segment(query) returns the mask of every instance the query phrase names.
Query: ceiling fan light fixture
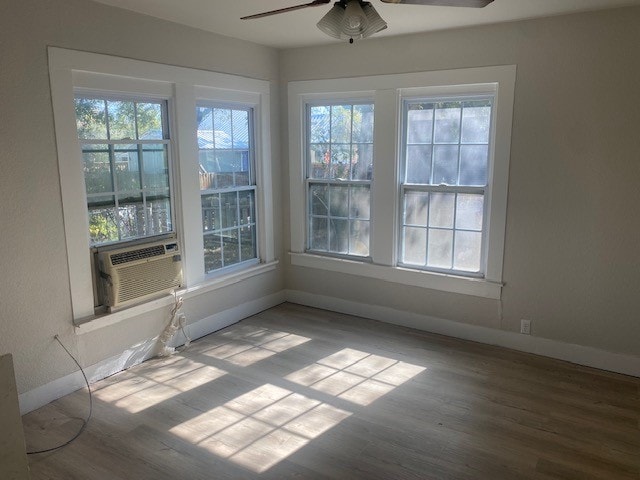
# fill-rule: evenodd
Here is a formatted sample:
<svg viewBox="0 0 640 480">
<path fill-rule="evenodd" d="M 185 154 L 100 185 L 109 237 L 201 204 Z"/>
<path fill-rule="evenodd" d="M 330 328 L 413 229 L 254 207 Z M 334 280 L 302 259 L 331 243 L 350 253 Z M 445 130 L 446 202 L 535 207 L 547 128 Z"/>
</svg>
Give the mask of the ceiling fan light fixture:
<svg viewBox="0 0 640 480">
<path fill-rule="evenodd" d="M 341 27 L 344 16 L 345 8 L 338 2 L 336 2 L 326 15 L 317 23 L 317 27 L 324 33 L 334 38 L 341 39 Z"/>
<path fill-rule="evenodd" d="M 320 30 L 326 34 L 334 38 L 348 40 L 351 42 L 355 39 L 360 39 L 365 38 L 386 28 L 387 24 L 380 16 L 375 9 L 370 3 L 359 0 L 343 0 L 335 3 L 331 10 L 319 21 L 317 25 Z"/>
<path fill-rule="evenodd" d="M 359 0 L 348 0 L 344 10 L 341 28 L 342 33 L 349 38 L 361 38 L 362 33 L 368 26 L 368 21 Z"/>
<path fill-rule="evenodd" d="M 363 10 L 367 18 L 368 23 L 367 27 L 362 34 L 362 38 L 366 38 L 387 28 L 387 24 L 382 18 L 371 4 L 372 3 L 366 3 L 363 8 Z"/>
</svg>

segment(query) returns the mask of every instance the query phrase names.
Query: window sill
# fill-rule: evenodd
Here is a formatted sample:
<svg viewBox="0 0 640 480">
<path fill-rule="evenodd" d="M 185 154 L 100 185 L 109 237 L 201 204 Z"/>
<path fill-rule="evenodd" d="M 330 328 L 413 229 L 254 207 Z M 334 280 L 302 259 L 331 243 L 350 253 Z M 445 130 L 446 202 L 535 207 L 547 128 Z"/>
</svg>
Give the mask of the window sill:
<svg viewBox="0 0 640 480">
<path fill-rule="evenodd" d="M 500 300 L 502 284 L 482 279 L 464 277 L 438 273 L 413 270 L 407 268 L 386 266 L 351 260 L 304 253 L 290 252 L 291 264 L 297 266 L 321 269 L 341 273 L 374 278 L 390 282 L 448 292 Z"/>
<path fill-rule="evenodd" d="M 82 335 L 115 324 L 142 314 L 167 307 L 174 303 L 174 295 L 168 294 L 161 297 L 111 313 L 83 318 L 75 321 L 75 334 Z M 229 286 L 255 276 L 274 270 L 279 262 L 276 260 L 268 263 L 254 265 L 248 268 L 222 275 L 194 286 L 176 291 L 176 295 L 185 299 L 194 297 Z"/>
</svg>

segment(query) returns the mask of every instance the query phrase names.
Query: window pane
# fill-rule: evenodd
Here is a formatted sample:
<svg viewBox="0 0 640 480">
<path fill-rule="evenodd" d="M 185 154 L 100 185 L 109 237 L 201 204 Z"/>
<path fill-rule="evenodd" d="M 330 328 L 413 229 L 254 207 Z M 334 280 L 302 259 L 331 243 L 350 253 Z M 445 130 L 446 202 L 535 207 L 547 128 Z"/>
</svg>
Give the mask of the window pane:
<svg viewBox="0 0 640 480">
<path fill-rule="evenodd" d="M 255 191 L 238 191 L 239 203 L 239 210 L 240 214 L 239 223 L 241 225 L 246 225 L 255 224 L 256 220 L 255 215 L 255 197 L 254 199 Z"/>
<path fill-rule="evenodd" d="M 428 144 L 432 143 L 433 127 L 433 104 L 412 104 L 408 106 L 407 119 L 407 143 L 414 144 Z"/>
<path fill-rule="evenodd" d="M 310 185 L 310 191 L 311 211 L 312 215 L 317 215 L 328 216 L 328 187 L 325 185 Z"/>
<path fill-rule="evenodd" d="M 330 170 L 329 167 L 331 159 L 331 151 L 328 144 L 314 144 L 310 146 L 310 159 L 309 178 L 318 179 L 325 178 L 329 178 L 330 174 Z"/>
<path fill-rule="evenodd" d="M 455 194 L 451 193 L 434 193 L 436 192 L 430 194 L 429 216 L 429 227 L 453 228 L 455 198 Z"/>
<path fill-rule="evenodd" d="M 148 226 L 147 235 L 156 235 L 172 231 L 171 214 L 171 206 L 169 194 L 169 190 L 166 189 L 161 191 L 151 192 L 147 195 L 146 201 L 147 209 L 146 213 Z"/>
<path fill-rule="evenodd" d="M 119 239 L 116 217 L 117 218 L 115 207 L 115 197 L 111 195 L 107 196 L 89 197 L 88 202 L 89 226 L 90 241 L 92 245 L 116 241 Z"/>
<path fill-rule="evenodd" d="M 355 143 L 373 143 L 374 115 L 374 107 L 371 103 L 366 105 L 353 105 L 353 136 L 352 141 Z"/>
<path fill-rule="evenodd" d="M 211 108 L 201 107 L 197 107 L 196 111 L 198 124 L 197 129 L 197 137 L 199 149 L 214 149 L 213 126 L 213 116 Z"/>
<path fill-rule="evenodd" d="M 330 200 L 329 207 L 330 205 L 330 210 L 329 214 L 333 217 L 348 217 L 349 210 L 348 207 L 348 199 L 349 187 L 345 186 L 331 186 L 329 194 Z"/>
<path fill-rule="evenodd" d="M 370 205 L 370 186 L 359 182 L 371 180 L 373 171 L 373 104 L 351 105 L 339 105 L 309 106 L 307 122 L 309 129 L 307 141 L 308 149 L 307 178 L 312 179 L 338 180 L 328 185 L 309 184 L 308 211 L 309 219 L 309 249 L 363 256 L 369 255 Z"/>
<path fill-rule="evenodd" d="M 90 194 L 92 193 L 113 192 L 113 187 L 108 147 L 105 145 L 91 145 L 84 148 L 82 153 L 83 158 L 86 193 Z"/>
<path fill-rule="evenodd" d="M 474 107 L 464 107 L 462 115 L 462 143 L 488 143 L 489 139 L 490 126 L 491 106 Z"/>
<path fill-rule="evenodd" d="M 114 145 L 114 161 L 116 176 L 116 180 L 117 190 L 121 192 L 125 191 L 138 190 L 141 188 L 141 175 L 138 158 L 138 150 L 136 145 Z"/>
<path fill-rule="evenodd" d="M 484 196 L 476 194 L 457 194 L 456 228 L 460 229 L 482 231 L 483 219 Z"/>
<path fill-rule="evenodd" d="M 456 231 L 455 236 L 455 247 L 454 268 L 463 271 L 476 272 L 480 271 L 481 249 L 482 236 L 481 232 Z"/>
<path fill-rule="evenodd" d="M 204 250 L 205 272 L 208 273 L 222 267 L 222 242 L 220 236 L 216 234 L 204 236 Z"/>
<path fill-rule="evenodd" d="M 433 184 L 438 185 L 442 184 L 451 185 L 457 185 L 458 169 L 458 153 L 459 147 L 456 145 L 436 145 L 434 148 L 434 163 Z"/>
<path fill-rule="evenodd" d="M 257 258 L 256 243 L 255 232 L 255 228 L 248 227 L 244 227 L 240 229 L 240 247 L 241 261 L 245 261 L 250 259 Z"/>
<path fill-rule="evenodd" d="M 146 235 L 145 212 L 142 194 L 136 194 L 118 195 L 118 223 L 121 239 L 130 239 L 140 237 Z"/>
<path fill-rule="evenodd" d="M 417 225 L 426 226 L 427 224 L 429 201 L 429 194 L 421 192 L 406 192 L 404 199 L 404 223 L 408 225 Z"/>
<path fill-rule="evenodd" d="M 249 151 L 239 151 L 238 153 L 240 157 L 241 166 L 241 170 L 234 173 L 234 178 L 235 186 L 247 186 L 251 184 L 249 160 L 250 155 Z"/>
<path fill-rule="evenodd" d="M 311 231 L 310 248 L 317 250 L 328 250 L 328 225 L 327 218 L 311 217 Z"/>
<path fill-rule="evenodd" d="M 240 261 L 240 257 L 239 240 L 238 236 L 239 234 L 238 229 L 233 229 L 222 232 L 223 252 L 223 258 L 224 266 L 229 266 L 237 263 Z"/>
<path fill-rule="evenodd" d="M 352 147 L 353 151 L 351 168 L 352 172 L 352 179 L 357 180 L 369 180 L 372 178 L 373 160 L 373 148 L 372 144 L 354 144 Z"/>
<path fill-rule="evenodd" d="M 314 106 L 310 108 L 310 143 L 330 143 L 330 108 L 327 106 Z"/>
<path fill-rule="evenodd" d="M 412 145 L 407 146 L 406 171 L 406 183 L 425 184 L 429 184 L 431 175 L 431 161 L 432 147 L 429 145 Z"/>
<path fill-rule="evenodd" d="M 428 254 L 427 265 L 431 267 L 449 269 L 452 267 L 453 230 L 449 230 L 429 229 L 428 240 Z"/>
<path fill-rule="evenodd" d="M 350 178 L 350 170 L 351 150 L 350 145 L 331 145 L 331 170 L 330 172 L 331 178 L 347 180 Z"/>
<path fill-rule="evenodd" d="M 461 109 L 459 108 L 438 108 L 435 113 L 435 128 L 434 143 L 458 143 L 460 138 L 460 117 Z"/>
<path fill-rule="evenodd" d="M 134 102 L 126 101 L 107 101 L 107 109 L 109 126 L 109 138 L 113 140 L 122 139 L 136 139 L 135 124 L 135 111 Z"/>
<path fill-rule="evenodd" d="M 370 223 L 367 221 L 352 221 L 351 224 L 350 241 L 349 254 L 363 256 L 369 256 Z"/>
<path fill-rule="evenodd" d="M 169 146 L 164 143 L 150 144 L 139 141 L 152 139 L 165 140 L 168 130 L 165 125 L 166 113 L 163 101 L 144 101 L 109 99 L 97 99 L 76 97 L 75 105 L 78 133 L 80 138 L 104 138 L 104 144 L 82 144 L 83 169 L 85 181 L 90 222 L 90 236 L 92 245 L 132 239 L 173 231 L 171 212 Z M 94 194 L 108 193 L 116 195 L 99 197 Z M 108 207 L 97 205 L 102 202 L 107 202 Z M 128 143 L 120 143 L 124 138 Z"/>
<path fill-rule="evenodd" d="M 350 210 L 349 214 L 350 218 L 369 219 L 370 213 L 370 188 L 367 186 L 352 186 L 350 190 Z"/>
<path fill-rule="evenodd" d="M 336 105 L 331 107 L 331 143 L 351 143 L 351 105 Z"/>
<path fill-rule="evenodd" d="M 487 172 L 488 150 L 488 146 L 484 145 L 462 145 L 460 153 L 460 185 L 479 186 L 483 186 L 487 184 Z"/>
<path fill-rule="evenodd" d="M 161 144 L 143 144 L 142 151 L 144 171 L 144 188 L 152 189 L 156 188 L 169 187 L 169 172 L 167 150 L 166 146 Z"/>
<path fill-rule="evenodd" d="M 227 149 L 232 148 L 232 133 L 231 110 L 228 109 L 214 108 L 213 113 L 214 145 L 216 149 Z"/>
<path fill-rule="evenodd" d="M 348 220 L 344 220 L 332 218 L 330 220 L 330 251 L 338 253 L 348 253 L 349 239 L 349 224 Z"/>
<path fill-rule="evenodd" d="M 221 193 L 221 229 L 238 226 L 238 221 L 237 217 L 238 213 L 237 194 L 236 192 L 231 192 L 227 193 Z"/>
<path fill-rule="evenodd" d="M 163 139 L 162 118 L 161 105 L 158 103 L 136 103 L 136 115 L 138 134 L 138 139 Z"/>
<path fill-rule="evenodd" d="M 219 200 L 220 194 L 210 194 L 201 196 L 203 224 L 203 231 L 206 232 L 220 229 L 220 211 Z"/>
<path fill-rule="evenodd" d="M 232 110 L 233 132 L 233 148 L 242 149 L 249 149 L 249 118 L 248 111 L 244 110 Z"/>
<path fill-rule="evenodd" d="M 422 228 L 408 227 L 403 228 L 403 250 L 404 252 L 402 262 L 408 264 L 421 265 L 425 265 L 426 261 L 426 229 Z"/>
<path fill-rule="evenodd" d="M 108 139 L 107 133 L 105 107 L 105 101 L 101 99 L 79 98 L 75 98 L 75 108 L 78 137 L 81 139 Z"/>
</svg>

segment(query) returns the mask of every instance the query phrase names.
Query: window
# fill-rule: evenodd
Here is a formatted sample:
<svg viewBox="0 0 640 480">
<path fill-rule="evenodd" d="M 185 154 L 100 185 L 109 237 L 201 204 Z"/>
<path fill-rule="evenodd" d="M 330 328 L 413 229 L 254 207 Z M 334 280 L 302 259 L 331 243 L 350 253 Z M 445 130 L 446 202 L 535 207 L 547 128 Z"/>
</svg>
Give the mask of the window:
<svg viewBox="0 0 640 480">
<path fill-rule="evenodd" d="M 201 196 L 205 273 L 210 273 L 217 270 L 244 262 L 257 259 L 256 234 L 256 188 L 253 164 L 254 152 L 252 129 L 253 110 L 249 108 L 214 106 L 198 106 L 197 110 L 200 190 Z"/>
<path fill-rule="evenodd" d="M 501 291 L 511 128 L 516 66 L 498 66 L 352 78 L 290 82 L 288 86 L 289 113 L 290 235 L 292 265 L 320 269 L 442 291 L 499 299 Z M 367 107 L 373 122 L 368 128 L 367 140 L 363 142 L 348 127 L 358 105 Z M 361 151 L 371 149 L 371 166 L 364 177 L 353 156 L 356 146 L 359 160 Z M 367 249 L 352 248 L 360 238 L 367 238 Z M 356 227 L 366 226 L 367 236 L 356 237 Z M 360 203 L 352 201 L 361 192 L 367 192 Z"/>
<path fill-rule="evenodd" d="M 122 242 L 144 243 L 151 236 L 171 234 L 181 246 L 185 297 L 200 295 L 274 269 L 277 263 L 275 257 L 270 154 L 270 85 L 268 81 L 116 57 L 49 47 L 49 67 L 62 199 L 73 317 L 76 324 L 92 321 L 95 328 L 129 318 L 153 308 L 162 308 L 172 302 L 169 297 L 118 311 L 97 321 L 94 299 L 95 272 L 91 265 L 93 256 L 80 253 Z M 203 198 L 209 202 L 209 223 L 203 221 Z M 207 114 L 212 123 L 207 127 Z"/>
<path fill-rule="evenodd" d="M 76 122 L 79 141 L 81 146 L 89 222 L 90 246 L 97 246 L 173 232 L 170 172 L 170 149 L 166 102 L 131 98 L 103 97 L 79 95 L 75 99 Z"/>
<path fill-rule="evenodd" d="M 411 99 L 403 101 L 403 170 L 400 198 L 402 209 L 400 235 L 399 265 L 469 275 L 482 276 L 484 272 L 483 252 L 485 196 L 487 181 L 492 104 L 492 97 L 457 99 Z"/>
<path fill-rule="evenodd" d="M 307 105 L 307 162 L 308 250 L 313 251 L 364 257 L 369 256 L 370 220 L 370 197 L 373 163 L 373 103 L 359 104 Z"/>
</svg>

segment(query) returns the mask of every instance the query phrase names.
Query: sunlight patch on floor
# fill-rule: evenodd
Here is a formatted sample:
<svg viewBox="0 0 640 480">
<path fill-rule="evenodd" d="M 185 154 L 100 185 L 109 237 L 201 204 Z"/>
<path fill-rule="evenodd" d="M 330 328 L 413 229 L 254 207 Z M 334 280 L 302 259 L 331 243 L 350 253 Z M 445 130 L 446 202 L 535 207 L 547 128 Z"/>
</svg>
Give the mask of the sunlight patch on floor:
<svg viewBox="0 0 640 480">
<path fill-rule="evenodd" d="M 269 384 L 265 384 L 222 405 L 171 428 L 171 432 L 217 455 L 258 473 L 264 472 L 352 414 L 351 413 L 286 389 Z"/>
<path fill-rule="evenodd" d="M 177 356 L 167 361 L 161 368 L 138 369 L 135 373 L 125 372 L 125 375 L 129 377 L 96 390 L 92 393 L 97 399 L 111 403 L 132 413 L 138 413 L 148 408 L 226 375 L 226 371 L 185 358 Z"/>
<path fill-rule="evenodd" d="M 227 361 L 238 366 L 248 366 L 277 354 L 298 346 L 310 341 L 310 338 L 285 332 L 247 325 L 232 329 L 219 335 L 219 344 L 204 350 L 200 353 L 214 358 Z"/>
<path fill-rule="evenodd" d="M 382 356 L 347 348 L 326 357 L 285 377 L 288 380 L 363 406 L 369 405 L 376 400 L 425 370 L 426 368 Z"/>
</svg>

